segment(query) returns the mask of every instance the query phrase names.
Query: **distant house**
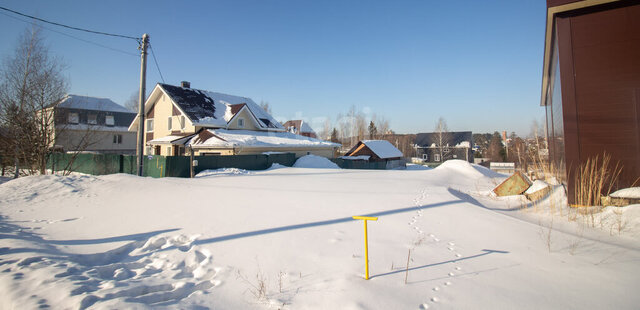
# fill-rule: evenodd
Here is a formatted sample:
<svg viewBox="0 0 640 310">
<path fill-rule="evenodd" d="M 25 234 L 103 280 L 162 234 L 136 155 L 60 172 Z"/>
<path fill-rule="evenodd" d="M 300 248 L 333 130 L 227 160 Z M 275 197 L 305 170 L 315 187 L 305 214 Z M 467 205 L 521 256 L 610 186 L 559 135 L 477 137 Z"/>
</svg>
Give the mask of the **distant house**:
<svg viewBox="0 0 640 310">
<path fill-rule="evenodd" d="M 358 142 L 355 146 L 344 155 L 340 157 L 341 159 L 355 161 L 380 162 L 386 162 L 386 169 L 390 169 L 405 166 L 405 163 L 403 159 L 403 153 L 386 140 L 363 140 Z"/>
<path fill-rule="evenodd" d="M 420 133 L 416 135 L 415 143 L 416 155 L 425 162 L 434 163 L 441 163 L 450 159 L 458 159 L 465 160 L 469 162 L 473 162 L 473 136 L 471 131 L 465 131 L 463 132 L 446 132 L 440 133 L 436 132 L 426 133 Z"/>
<path fill-rule="evenodd" d="M 317 138 L 316 134 L 311 127 L 307 123 L 302 120 L 290 120 L 286 122 L 285 122 L 283 126 L 289 132 L 300 135 L 313 138 Z"/>
<path fill-rule="evenodd" d="M 71 151 L 86 151 L 104 153 L 133 154 L 136 148 L 136 134 L 128 131 L 129 126 L 136 115 L 125 108 L 106 98 L 99 98 L 75 95 L 70 94 L 60 101 L 49 106 L 45 111 L 54 113 L 53 124 L 55 132 L 52 147 L 66 152 Z"/>
<path fill-rule="evenodd" d="M 165 84 L 157 84 L 145 103 L 145 129 L 144 142 L 146 146 L 144 153 L 149 155 L 177 156 L 192 153 L 196 155 L 227 155 L 258 154 L 266 152 L 292 152 L 299 156 L 310 154 L 333 158 L 339 144 L 293 134 L 286 131 L 284 127 L 250 98 L 236 96 L 190 88 L 189 82 L 182 82 L 181 87 Z M 128 130 L 136 132 L 138 125 L 137 116 Z"/>
</svg>

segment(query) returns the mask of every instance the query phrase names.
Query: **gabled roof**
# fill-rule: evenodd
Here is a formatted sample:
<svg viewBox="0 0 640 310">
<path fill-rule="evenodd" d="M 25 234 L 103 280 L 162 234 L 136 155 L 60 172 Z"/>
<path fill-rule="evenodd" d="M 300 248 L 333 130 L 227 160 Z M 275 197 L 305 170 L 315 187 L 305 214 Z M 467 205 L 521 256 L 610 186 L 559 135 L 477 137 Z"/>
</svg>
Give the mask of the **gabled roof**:
<svg viewBox="0 0 640 310">
<path fill-rule="evenodd" d="M 288 130 L 289 127 L 295 127 L 297 131 L 296 133 L 300 134 L 305 133 L 313 133 L 315 134 L 314 130 L 305 122 L 302 120 L 290 120 L 288 121 L 283 124 L 284 128 Z"/>
<path fill-rule="evenodd" d="M 241 110 L 243 106 L 246 106 L 255 118 L 260 128 L 267 129 L 283 130 L 284 129 L 272 116 L 265 112 L 262 108 L 249 98 L 202 90 L 181 87 L 165 84 L 157 84 L 186 115 L 195 125 L 199 125 L 215 127 L 224 127 L 233 117 L 237 113 Z"/>
<path fill-rule="evenodd" d="M 464 131 L 462 132 L 446 132 L 446 138 L 446 142 L 450 147 L 461 146 L 468 147 L 472 147 L 473 143 L 473 136 L 471 131 Z M 415 144 L 419 147 L 426 147 L 437 146 L 438 142 L 438 133 L 434 132 L 428 133 L 418 133 L 416 136 L 414 144 Z M 469 143 L 466 146 L 464 142 Z"/>
<path fill-rule="evenodd" d="M 66 108 L 84 110 L 106 111 L 108 112 L 135 113 L 128 110 L 122 106 L 118 104 L 107 98 L 100 98 L 84 96 L 69 94 L 59 102 L 52 105 L 53 106 L 61 108 Z"/>
<path fill-rule="evenodd" d="M 384 140 L 362 140 L 357 143 L 352 149 L 345 154 L 345 156 L 360 156 L 364 153 L 359 152 L 362 148 L 366 147 L 378 157 L 381 159 L 385 159 L 403 157 L 403 153 L 399 150 L 388 141 Z"/>
</svg>

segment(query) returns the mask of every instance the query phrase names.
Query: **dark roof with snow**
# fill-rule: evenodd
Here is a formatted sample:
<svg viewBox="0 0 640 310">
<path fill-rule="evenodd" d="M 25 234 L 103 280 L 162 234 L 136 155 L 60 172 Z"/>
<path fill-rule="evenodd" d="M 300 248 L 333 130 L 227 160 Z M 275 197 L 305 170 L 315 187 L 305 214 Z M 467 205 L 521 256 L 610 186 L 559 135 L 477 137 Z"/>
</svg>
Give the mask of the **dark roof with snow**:
<svg viewBox="0 0 640 310">
<path fill-rule="evenodd" d="M 194 124 L 205 125 L 216 127 L 224 127 L 229 120 L 245 106 L 246 106 L 255 117 L 261 128 L 268 129 L 284 129 L 275 119 L 249 98 L 231 95 L 226 94 L 176 86 L 165 84 L 158 84 L 171 98 L 176 105 L 185 113 Z M 229 108 L 230 113 L 226 113 Z"/>
<path fill-rule="evenodd" d="M 216 107 L 213 100 L 210 98 L 203 92 L 194 89 L 184 88 L 166 84 L 159 84 L 172 99 L 192 121 L 196 121 L 204 118 L 211 117 L 215 118 Z"/>
<path fill-rule="evenodd" d="M 473 136 L 471 131 L 464 131 L 462 132 L 446 132 L 447 137 L 446 142 L 449 146 L 453 147 L 462 143 L 463 142 L 469 142 L 471 148 L 473 145 Z M 418 145 L 420 147 L 429 147 L 434 144 L 438 145 L 438 133 L 434 132 L 428 133 L 417 133 L 414 144 Z"/>
</svg>

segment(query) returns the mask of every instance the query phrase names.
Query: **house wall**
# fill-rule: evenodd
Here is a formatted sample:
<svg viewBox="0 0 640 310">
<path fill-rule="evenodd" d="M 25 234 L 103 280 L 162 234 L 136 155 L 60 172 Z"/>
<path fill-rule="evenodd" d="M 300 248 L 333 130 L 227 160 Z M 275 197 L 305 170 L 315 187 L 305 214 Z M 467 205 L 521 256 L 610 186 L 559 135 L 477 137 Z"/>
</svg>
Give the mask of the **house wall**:
<svg viewBox="0 0 640 310">
<path fill-rule="evenodd" d="M 174 107 L 172 100 L 164 93 L 158 97 L 151 110 L 147 113 L 145 121 L 149 119 L 154 119 L 153 132 L 145 132 L 145 155 L 158 155 L 169 156 L 173 155 L 172 150 L 170 145 L 164 145 L 160 146 L 160 154 L 155 154 L 154 147 L 146 146 L 146 143 L 151 140 L 171 135 L 185 135 L 195 133 L 196 129 L 190 121 L 184 116 L 184 126 L 181 126 L 181 121 L 182 115 L 178 109 Z M 169 129 L 169 119 L 171 119 L 171 129 Z"/>
<path fill-rule="evenodd" d="M 55 110 L 47 110 L 46 114 L 54 111 L 54 122 L 55 132 L 53 141 L 53 145 L 62 147 L 64 151 L 88 151 L 104 153 L 112 153 L 127 154 L 135 152 L 137 138 L 135 132 L 129 132 L 126 130 L 135 116 L 135 113 L 131 113 L 103 111 L 63 108 L 55 108 Z M 78 123 L 68 123 L 70 113 L 76 113 L 78 116 Z M 113 116 L 114 120 L 114 125 L 106 125 L 106 116 Z M 90 116 L 96 116 L 96 124 L 88 124 L 88 120 Z M 114 135 L 116 136 L 114 144 Z"/>
<path fill-rule="evenodd" d="M 64 129 L 56 132 L 55 145 L 59 145 L 63 147 L 65 151 L 91 151 L 103 153 L 111 153 L 126 154 L 135 153 L 137 137 L 135 132 L 121 131 L 100 131 L 88 129 L 89 130 L 78 130 Z M 122 137 L 119 144 L 117 135 Z M 114 134 L 116 137 L 116 141 L 114 144 Z"/>
<path fill-rule="evenodd" d="M 619 161 L 623 167 L 618 186 L 623 187 L 630 186 L 640 175 L 640 58 L 638 54 L 640 47 L 640 4 L 627 1 L 559 14 L 555 18 L 561 90 L 561 99 L 547 107 L 547 121 L 563 127 L 551 127 L 550 138 L 561 137 L 562 144 L 551 145 L 552 151 L 550 155 L 554 161 L 563 161 L 566 167 L 569 201 L 574 202 L 574 170 L 590 158 L 601 156 L 605 152 L 610 155 L 614 164 Z M 553 104 L 562 111 L 554 111 Z M 564 135 L 557 135 L 560 130 Z"/>
<path fill-rule="evenodd" d="M 250 113 L 246 108 L 243 108 L 229 124 L 229 129 L 255 130 L 259 130 L 261 129 L 255 125 L 253 117 Z M 244 119 L 244 127 L 240 127 L 238 126 L 238 122 L 240 118 Z"/>
<path fill-rule="evenodd" d="M 473 156 L 472 152 L 470 148 L 461 148 L 449 147 L 449 152 L 443 152 L 443 158 L 440 159 L 440 161 L 435 161 L 435 154 L 440 154 L 439 148 L 435 147 L 431 148 L 417 148 L 416 151 L 417 157 L 424 159 L 423 155 L 426 154 L 428 158 L 424 161 L 428 162 L 439 163 L 443 162 L 447 160 L 454 159 L 466 160 L 473 163 Z"/>
</svg>

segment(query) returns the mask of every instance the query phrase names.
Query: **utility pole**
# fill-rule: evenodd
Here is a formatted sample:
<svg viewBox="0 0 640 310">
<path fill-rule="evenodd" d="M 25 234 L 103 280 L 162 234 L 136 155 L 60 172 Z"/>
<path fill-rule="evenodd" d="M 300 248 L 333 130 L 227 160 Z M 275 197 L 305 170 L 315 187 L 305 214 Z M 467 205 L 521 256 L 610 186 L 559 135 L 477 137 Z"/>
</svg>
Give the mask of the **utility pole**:
<svg viewBox="0 0 640 310">
<path fill-rule="evenodd" d="M 137 175 L 142 177 L 143 173 L 143 161 L 145 126 L 145 114 L 144 108 L 146 88 L 146 71 L 147 49 L 149 38 L 148 34 L 144 33 L 142 37 L 142 41 L 139 48 L 141 51 L 141 63 L 140 86 L 139 101 L 138 116 L 139 124 L 138 128 L 137 161 Z"/>
</svg>

